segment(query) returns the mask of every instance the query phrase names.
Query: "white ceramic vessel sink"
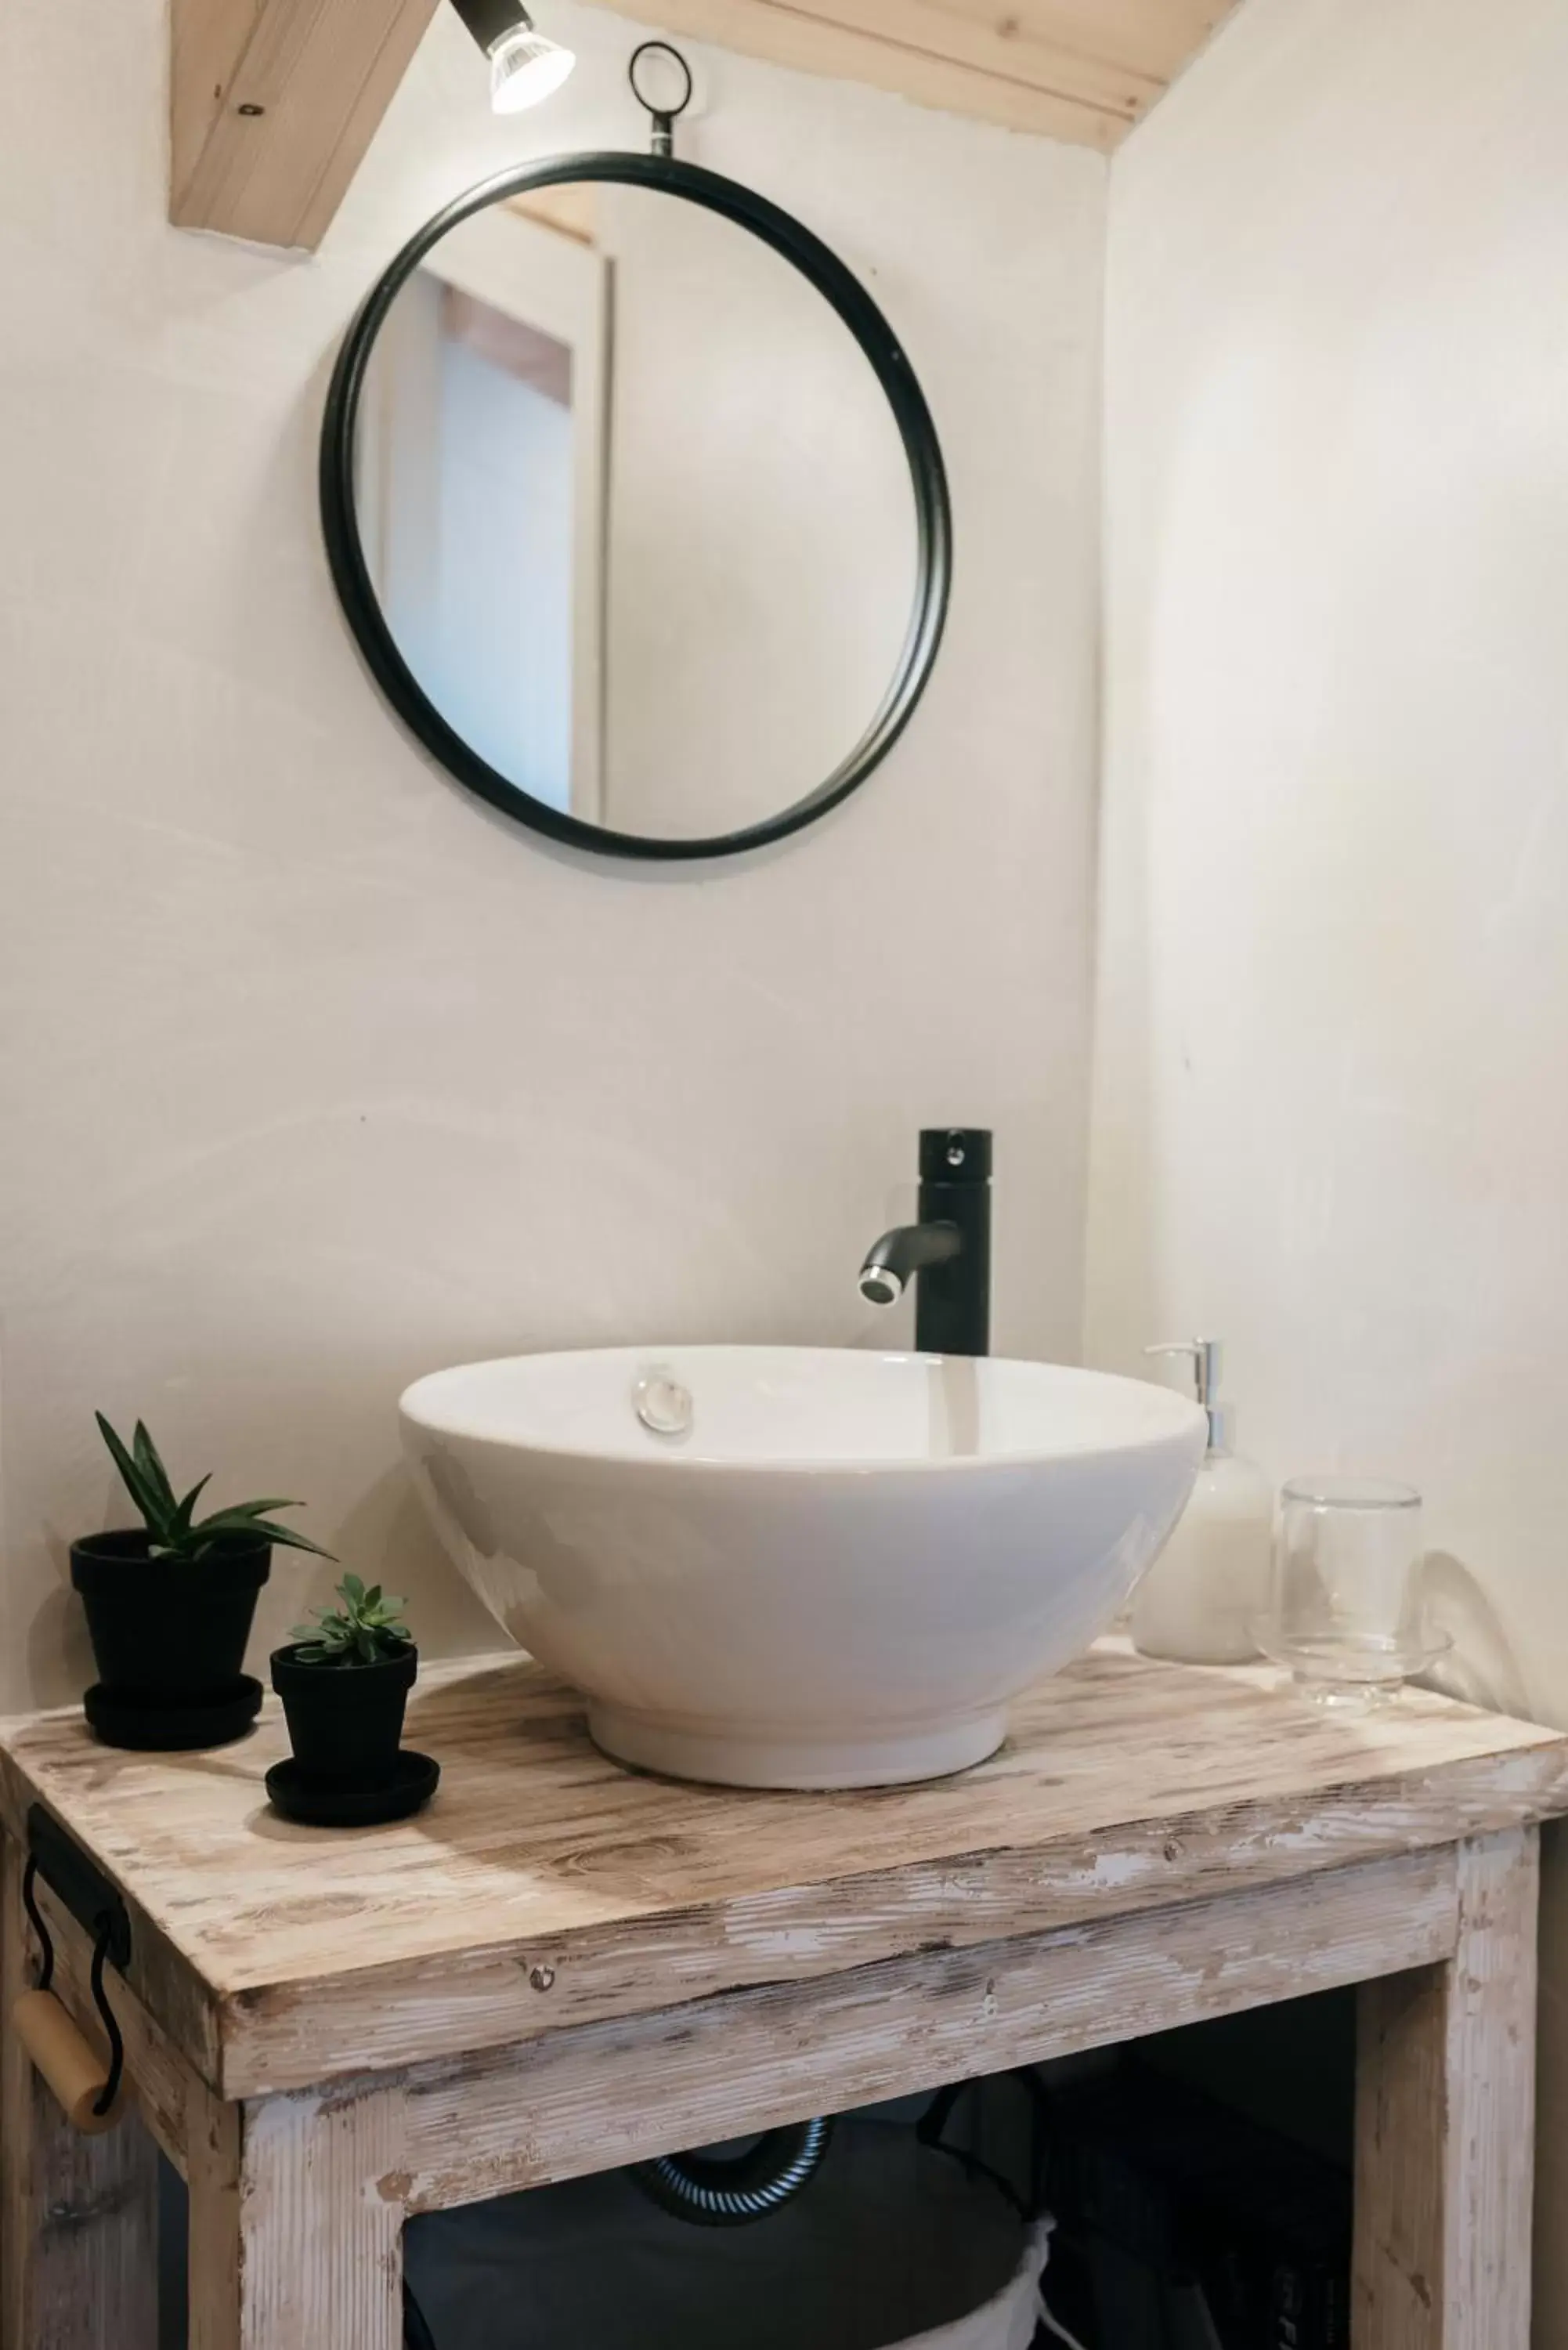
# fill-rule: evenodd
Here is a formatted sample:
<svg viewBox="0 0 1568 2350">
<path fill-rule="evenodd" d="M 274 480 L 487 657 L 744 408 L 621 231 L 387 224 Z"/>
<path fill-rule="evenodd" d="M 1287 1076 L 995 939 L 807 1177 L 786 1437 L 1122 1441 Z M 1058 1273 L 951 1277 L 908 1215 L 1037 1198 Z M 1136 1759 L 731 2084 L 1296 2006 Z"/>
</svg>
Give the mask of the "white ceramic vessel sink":
<svg viewBox="0 0 1568 2350">
<path fill-rule="evenodd" d="M 420 1380 L 401 1399 L 403 1436 L 421 1494 L 448 1548 L 476 1592 L 520 1645 L 586 1692 L 593 1738 L 620 1761 L 681 1777 L 740 1785 L 827 1788 L 896 1783 L 947 1773 L 983 1759 L 1002 1742 L 1009 1698 L 1075 1657 L 1108 1624 L 1160 1549 L 1185 1503 L 1206 1447 L 1204 1413 L 1167 1389 L 1114 1377 L 1029 1362 L 762 1347 L 697 1347 L 608 1350 L 519 1357 L 451 1369 Z"/>
</svg>

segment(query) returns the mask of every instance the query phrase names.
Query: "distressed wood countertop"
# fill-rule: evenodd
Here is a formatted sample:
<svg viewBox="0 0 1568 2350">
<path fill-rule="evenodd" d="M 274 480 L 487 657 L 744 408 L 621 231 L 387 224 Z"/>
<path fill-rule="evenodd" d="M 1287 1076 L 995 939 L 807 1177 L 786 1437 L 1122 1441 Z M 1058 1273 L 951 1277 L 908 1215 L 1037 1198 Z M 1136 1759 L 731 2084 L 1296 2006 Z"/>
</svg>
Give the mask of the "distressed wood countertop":
<svg viewBox="0 0 1568 2350">
<path fill-rule="evenodd" d="M 1273 1676 L 1156 1665 L 1106 1643 L 1017 1702 L 1009 1742 L 992 1761 L 953 1779 L 900 1790 L 803 1795 L 709 1790 L 628 1774 L 592 1748 L 576 1696 L 525 1659 L 490 1659 L 427 1668 L 410 1702 L 407 1742 L 442 1761 L 441 1789 L 425 1814 L 393 1826 L 338 1833 L 286 1824 L 267 1807 L 262 1776 L 287 1748 L 275 1701 L 245 1742 L 204 1754 L 141 1756 L 98 1746 L 75 1711 L 37 1715 L 0 1727 L 0 1806 L 18 1837 L 30 1803 L 44 1802 L 121 1887 L 133 1920 L 130 1984 L 161 2032 L 220 2095 L 234 2099 L 525 2042 L 573 2024 L 636 2017 L 743 1986 L 826 1977 L 904 1955 L 978 1945 L 1262 1886 L 1529 1823 L 1568 1808 L 1568 1737 L 1417 1691 L 1364 1721 L 1339 1721 L 1272 1686 Z"/>
</svg>

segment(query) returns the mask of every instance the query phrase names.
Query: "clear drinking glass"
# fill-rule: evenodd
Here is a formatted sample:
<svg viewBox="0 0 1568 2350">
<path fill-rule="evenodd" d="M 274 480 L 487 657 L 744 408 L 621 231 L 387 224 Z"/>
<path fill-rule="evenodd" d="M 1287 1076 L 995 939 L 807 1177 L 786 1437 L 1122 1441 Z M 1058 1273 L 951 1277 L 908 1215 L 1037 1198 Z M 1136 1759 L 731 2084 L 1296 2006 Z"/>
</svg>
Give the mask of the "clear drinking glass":
<svg viewBox="0 0 1568 2350">
<path fill-rule="evenodd" d="M 1263 1654 L 1289 1668 L 1304 1692 L 1324 1706 L 1342 1711 L 1365 1711 L 1386 1700 L 1448 1649 L 1450 1637 L 1434 1631 L 1426 1619 L 1421 1584 L 1421 1496 L 1409 1486 L 1365 1478 L 1294 1479 L 1283 1486 L 1275 1541 L 1272 1609 L 1253 1629 Z"/>
</svg>

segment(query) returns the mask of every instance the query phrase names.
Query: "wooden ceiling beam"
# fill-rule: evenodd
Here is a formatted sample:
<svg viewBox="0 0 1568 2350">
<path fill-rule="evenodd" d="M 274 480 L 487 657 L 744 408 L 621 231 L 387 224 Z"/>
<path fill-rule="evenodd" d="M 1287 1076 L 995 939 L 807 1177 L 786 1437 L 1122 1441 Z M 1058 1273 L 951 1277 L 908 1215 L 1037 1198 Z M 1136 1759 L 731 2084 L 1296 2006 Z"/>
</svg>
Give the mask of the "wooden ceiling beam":
<svg viewBox="0 0 1568 2350">
<path fill-rule="evenodd" d="M 796 68 L 879 87 L 927 105 L 1078 144 L 1109 148 L 1163 89 L 1165 83 L 1109 68 L 1101 61 L 1061 52 L 1038 28 L 1051 7 L 1001 0 L 971 10 L 957 0 L 621 0 L 629 14 L 656 20 L 661 27 Z"/>
<path fill-rule="evenodd" d="M 278 246 L 315 248 L 327 229 L 434 12 L 437 0 L 172 0 L 171 219 L 179 226 L 213 231 Z"/>
<path fill-rule="evenodd" d="M 1229 13 L 1234 0 L 619 0 L 629 16 L 798 69 L 870 84 L 934 107 L 1086 146 L 1114 148 Z M 173 0 L 171 220 L 274 245 L 314 247 L 326 231 L 432 15 L 438 0 Z"/>
</svg>

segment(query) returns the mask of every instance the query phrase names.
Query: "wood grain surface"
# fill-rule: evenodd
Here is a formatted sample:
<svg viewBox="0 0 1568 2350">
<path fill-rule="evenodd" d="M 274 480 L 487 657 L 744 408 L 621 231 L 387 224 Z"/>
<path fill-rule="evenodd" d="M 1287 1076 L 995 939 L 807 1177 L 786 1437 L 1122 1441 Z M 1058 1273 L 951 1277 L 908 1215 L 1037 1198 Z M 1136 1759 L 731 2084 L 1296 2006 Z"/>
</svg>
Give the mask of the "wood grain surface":
<svg viewBox="0 0 1568 2350">
<path fill-rule="evenodd" d="M 1416 1691 L 1366 1722 L 1341 1723 L 1269 1685 L 1270 1676 L 1157 1665 L 1105 1646 L 1018 1701 L 1008 1745 L 990 1762 L 951 1780 L 903 1790 L 801 1796 L 701 1789 L 631 1775 L 600 1757 L 586 1738 L 579 1699 L 526 1661 L 485 1659 L 428 1670 L 410 1706 L 408 1742 L 442 1759 L 442 1788 L 427 1812 L 394 1827 L 346 1833 L 292 1826 L 267 1807 L 261 1777 L 286 1746 L 275 1711 L 240 1744 L 200 1755 L 136 1756 L 97 1746 L 76 1714 L 40 1715 L 0 1729 L 0 1804 L 15 1834 L 31 1800 L 43 1799 L 119 1884 L 133 1915 L 132 1988 L 198 2073 L 227 2097 L 305 2086 L 338 2074 L 483 2049 L 749 1985 L 825 1977 L 921 1949 L 961 1948 L 1273 1882 L 1522 1825 L 1568 1807 L 1568 1739 Z"/>
<path fill-rule="evenodd" d="M 1530 2350 L 1539 1833 L 1524 1829 L 1459 1846 L 1456 1858 L 1459 1935 L 1451 1962 L 1366 1985 L 1359 2007 L 1356 2138 L 1357 2205 L 1352 2307 L 1355 2350 Z"/>
<path fill-rule="evenodd" d="M 447 2064 L 416 2068 L 403 2077 L 407 2170 L 378 2189 L 414 2210 L 440 2208 L 885 2098 L 1164 2031 L 1442 1960 L 1455 1947 L 1458 1914 L 1452 1846 L 1000 1943 L 894 1960 L 832 1978 L 744 1990 L 651 2016 L 590 2025 Z"/>
</svg>

